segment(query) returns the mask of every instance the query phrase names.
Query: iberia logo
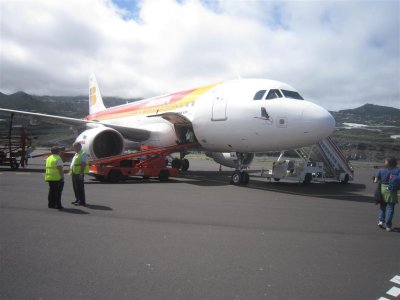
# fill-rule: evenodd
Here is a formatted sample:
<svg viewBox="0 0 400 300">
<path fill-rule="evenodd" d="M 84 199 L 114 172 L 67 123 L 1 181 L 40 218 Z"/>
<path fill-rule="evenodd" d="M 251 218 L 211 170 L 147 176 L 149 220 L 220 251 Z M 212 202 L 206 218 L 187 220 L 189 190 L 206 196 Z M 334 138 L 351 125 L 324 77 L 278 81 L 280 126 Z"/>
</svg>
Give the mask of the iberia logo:
<svg viewBox="0 0 400 300">
<path fill-rule="evenodd" d="M 91 89 L 90 87 L 90 100 L 91 106 L 94 106 L 96 103 L 96 87 L 92 87 Z"/>
</svg>

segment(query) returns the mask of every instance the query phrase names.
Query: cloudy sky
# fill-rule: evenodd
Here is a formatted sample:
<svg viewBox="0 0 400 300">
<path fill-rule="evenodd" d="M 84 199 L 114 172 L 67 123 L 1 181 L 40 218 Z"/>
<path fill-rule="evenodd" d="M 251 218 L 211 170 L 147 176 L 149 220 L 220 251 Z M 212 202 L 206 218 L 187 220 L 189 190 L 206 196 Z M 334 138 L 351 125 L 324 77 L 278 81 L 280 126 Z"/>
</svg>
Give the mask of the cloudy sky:
<svg viewBox="0 0 400 300">
<path fill-rule="evenodd" d="M 362 1 L 262 1 L 228 0 L 215 1 L 187 0 L 112 0 L 72 0 L 66 1 L 44 0 L 0 0 L 0 91 L 9 94 L 20 90 L 39 95 L 82 95 L 87 93 L 88 76 L 91 70 L 95 72 L 103 95 L 125 97 L 148 97 L 195 87 L 218 81 L 239 78 L 268 78 L 286 82 L 298 89 L 303 96 L 331 110 L 356 107 L 368 103 L 400 107 L 400 0 Z"/>
</svg>

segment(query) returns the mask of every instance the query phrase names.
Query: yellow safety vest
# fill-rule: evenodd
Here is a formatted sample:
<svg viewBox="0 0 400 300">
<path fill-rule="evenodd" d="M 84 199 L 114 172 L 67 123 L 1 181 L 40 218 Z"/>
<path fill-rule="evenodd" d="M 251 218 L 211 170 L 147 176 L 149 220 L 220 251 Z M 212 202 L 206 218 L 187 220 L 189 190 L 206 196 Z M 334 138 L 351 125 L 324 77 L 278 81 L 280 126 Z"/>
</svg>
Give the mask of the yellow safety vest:
<svg viewBox="0 0 400 300">
<path fill-rule="evenodd" d="M 62 177 L 61 176 L 58 169 L 57 162 L 62 159 L 61 158 L 59 155 L 53 154 L 47 158 L 46 161 L 46 166 L 45 181 L 60 181 Z M 62 168 L 63 171 L 63 166 L 61 166 Z"/>
<path fill-rule="evenodd" d="M 80 174 L 81 172 L 82 161 L 82 157 L 84 153 L 82 149 L 80 152 L 76 153 L 73 159 L 72 173 L 75 174 Z M 86 164 L 84 172 L 85 174 L 89 173 L 89 164 L 87 161 Z"/>
</svg>

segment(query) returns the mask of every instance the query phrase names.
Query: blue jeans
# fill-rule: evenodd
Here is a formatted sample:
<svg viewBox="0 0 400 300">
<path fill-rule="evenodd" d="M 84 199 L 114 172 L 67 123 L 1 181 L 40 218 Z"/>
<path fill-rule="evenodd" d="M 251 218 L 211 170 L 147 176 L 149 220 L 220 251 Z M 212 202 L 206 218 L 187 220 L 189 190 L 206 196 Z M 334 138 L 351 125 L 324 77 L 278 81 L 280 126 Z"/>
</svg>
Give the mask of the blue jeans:
<svg viewBox="0 0 400 300">
<path fill-rule="evenodd" d="M 381 221 L 386 224 L 386 227 L 392 228 L 392 219 L 393 219 L 395 203 L 382 203 L 380 204 L 379 213 L 379 221 Z"/>
</svg>

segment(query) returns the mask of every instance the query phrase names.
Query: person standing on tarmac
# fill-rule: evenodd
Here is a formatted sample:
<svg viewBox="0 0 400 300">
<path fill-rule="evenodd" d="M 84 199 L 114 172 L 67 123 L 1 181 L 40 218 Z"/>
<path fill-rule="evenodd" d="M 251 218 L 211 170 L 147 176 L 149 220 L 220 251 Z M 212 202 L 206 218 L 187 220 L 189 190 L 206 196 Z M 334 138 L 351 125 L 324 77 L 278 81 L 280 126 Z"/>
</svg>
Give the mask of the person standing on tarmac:
<svg viewBox="0 0 400 300">
<path fill-rule="evenodd" d="M 395 158 L 385 159 L 385 168 L 380 169 L 374 179 L 374 181 L 380 183 L 380 188 L 381 200 L 380 202 L 378 226 L 382 228 L 386 228 L 386 231 L 392 231 L 392 221 L 394 213 L 394 209 L 397 202 L 398 204 L 398 199 L 397 190 L 389 190 L 389 181 L 394 178 L 400 175 L 400 169 L 397 168 L 397 159 Z"/>
<path fill-rule="evenodd" d="M 70 166 L 70 170 L 69 174 L 72 176 L 72 180 L 75 197 L 75 201 L 71 204 L 85 206 L 86 204 L 84 185 L 84 174 L 87 174 L 89 171 L 89 167 L 87 154 L 82 150 L 82 145 L 78 142 L 73 143 L 73 150 L 76 152 L 73 158 Z"/>
<path fill-rule="evenodd" d="M 63 162 L 60 156 L 59 157 L 60 149 L 54 145 L 51 149 L 51 154 L 46 160 L 46 168 L 45 179 L 49 184 L 48 203 L 48 207 L 58 209 L 62 211 L 63 207 L 61 203 L 61 198 L 62 192 L 64 185 L 64 175 Z"/>
</svg>

